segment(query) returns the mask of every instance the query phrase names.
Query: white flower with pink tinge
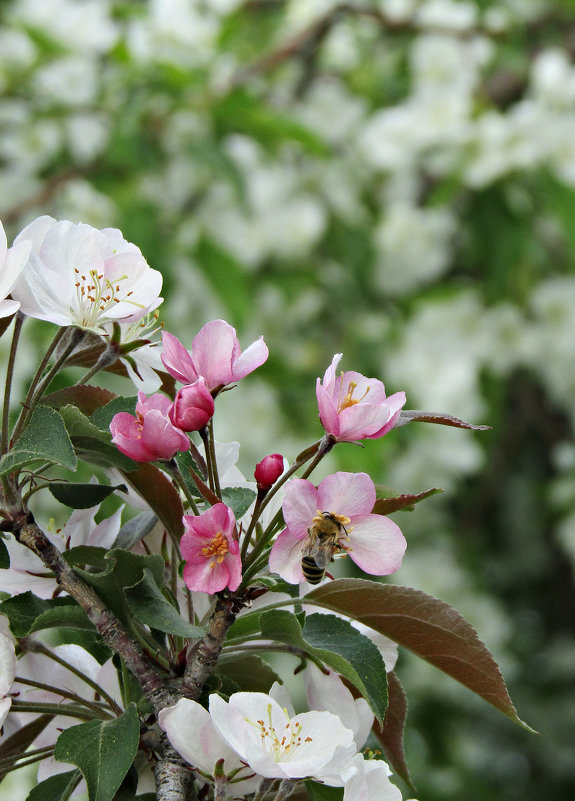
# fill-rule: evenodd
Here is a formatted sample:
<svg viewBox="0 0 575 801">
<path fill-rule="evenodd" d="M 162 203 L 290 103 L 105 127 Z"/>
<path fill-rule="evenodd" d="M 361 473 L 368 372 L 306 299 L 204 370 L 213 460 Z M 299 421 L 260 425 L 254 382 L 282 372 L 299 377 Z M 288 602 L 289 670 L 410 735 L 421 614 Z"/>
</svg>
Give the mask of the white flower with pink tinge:
<svg viewBox="0 0 575 801">
<path fill-rule="evenodd" d="M 266 778 L 293 779 L 311 777 L 334 786 L 342 786 L 344 782 L 340 775 L 340 766 L 348 764 L 356 751 L 352 731 L 344 726 L 339 717 L 329 712 L 310 711 L 294 715 L 292 708 L 282 707 L 272 695 L 254 692 L 239 692 L 232 695 L 227 704 L 221 697 L 214 694 L 209 698 L 209 710 L 216 731 L 235 753 L 257 773 Z"/>
<path fill-rule="evenodd" d="M 16 312 L 21 304 L 16 300 L 6 299 L 12 291 L 27 261 L 31 247 L 31 242 L 21 241 L 8 249 L 6 235 L 2 224 L 0 221 L 0 318 L 6 317 Z"/>
<path fill-rule="evenodd" d="M 83 223 L 75 224 L 66 220 L 58 221 L 48 216 L 41 216 L 25 227 L 16 239 L 14 247 L 25 240 L 31 242 L 31 250 L 27 263 L 12 291 L 13 298 L 20 303 L 21 311 L 27 315 L 63 326 L 76 326 L 99 334 L 105 333 L 104 324 L 111 321 L 124 322 L 136 322 L 161 304 L 162 275 L 156 270 L 150 268 L 138 247 L 126 241 L 119 230 L 110 228 L 99 230 Z"/>
<path fill-rule="evenodd" d="M 11 707 L 12 700 L 8 695 L 14 679 L 17 660 L 16 660 L 14 643 L 9 637 L 0 632 L 0 729 L 1 729 Z"/>
<path fill-rule="evenodd" d="M 399 569 L 406 547 L 406 541 L 399 527 L 385 516 L 371 513 L 376 501 L 376 491 L 372 479 L 365 473 L 338 472 L 325 478 L 317 488 L 309 481 L 304 479 L 293 479 L 287 484 L 282 508 L 286 527 L 279 535 L 272 548 L 269 561 L 270 570 L 291 584 L 302 583 L 305 579 L 300 565 L 310 539 L 308 531 L 319 517 L 327 513 L 337 519 L 341 529 L 337 545 L 341 553 L 346 553 L 364 572 L 374 575 L 388 575 Z"/>
</svg>

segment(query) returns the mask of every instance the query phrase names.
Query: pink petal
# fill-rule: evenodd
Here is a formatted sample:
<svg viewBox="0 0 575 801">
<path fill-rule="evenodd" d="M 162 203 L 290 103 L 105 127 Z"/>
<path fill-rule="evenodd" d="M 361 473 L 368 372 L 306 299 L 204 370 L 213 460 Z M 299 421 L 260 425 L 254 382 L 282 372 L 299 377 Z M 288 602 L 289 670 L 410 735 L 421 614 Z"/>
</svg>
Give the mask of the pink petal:
<svg viewBox="0 0 575 801">
<path fill-rule="evenodd" d="M 301 561 L 306 540 L 293 537 L 287 528 L 278 535 L 270 553 L 269 562 L 270 571 L 278 574 L 287 582 L 293 584 L 297 584 L 301 583 L 305 580 L 301 568 Z"/>
<path fill-rule="evenodd" d="M 332 399 L 332 393 L 320 383 L 319 377 L 316 383 L 316 396 L 318 404 L 320 420 L 326 432 L 336 437 L 339 437 L 340 431 L 340 424 L 337 409 Z"/>
<path fill-rule="evenodd" d="M 262 336 L 254 342 L 236 358 L 232 366 L 233 374 L 233 380 L 236 381 L 244 377 L 259 367 L 267 360 L 269 353 L 268 348 Z"/>
<path fill-rule="evenodd" d="M 344 354 L 339 353 L 334 355 L 331 364 L 327 369 L 324 375 L 323 382 L 322 381 L 323 386 L 326 390 L 330 391 L 332 390 L 336 380 L 336 370 L 339 363 L 343 355 Z"/>
<path fill-rule="evenodd" d="M 324 511 L 329 511 L 344 515 L 350 518 L 370 514 L 376 501 L 376 493 L 372 479 L 365 473 L 338 472 L 325 478 L 318 487 L 318 508 Z"/>
<path fill-rule="evenodd" d="M 197 373 L 205 378 L 208 388 L 212 389 L 221 384 L 227 384 L 235 380 L 232 366 L 233 362 L 240 352 L 240 348 L 234 328 L 223 320 L 214 320 L 204 325 L 193 340 L 191 349 L 193 360 Z"/>
<path fill-rule="evenodd" d="M 352 441 L 366 438 L 374 432 L 382 428 L 389 421 L 389 411 L 386 405 L 373 405 L 366 403 L 360 403 L 355 405 L 348 407 L 341 411 L 339 415 L 339 421 L 340 431 L 338 437 L 339 441 Z"/>
<path fill-rule="evenodd" d="M 167 371 L 177 380 L 184 384 L 194 383 L 199 377 L 196 371 L 190 354 L 176 337 L 168 332 L 164 330 L 162 337 L 163 352 L 161 356 L 162 361 Z"/>
<path fill-rule="evenodd" d="M 292 536 L 298 539 L 307 536 L 307 530 L 312 524 L 312 519 L 320 508 L 318 498 L 318 492 L 312 483 L 304 479 L 292 479 L 287 484 L 282 508 L 285 522 Z"/>
<path fill-rule="evenodd" d="M 400 415 L 401 409 L 405 405 L 406 399 L 405 392 L 398 392 L 388 398 L 386 403 L 390 411 L 390 417 L 383 427 L 376 432 L 368 436 L 368 438 L 379 438 L 385 434 L 394 427 Z"/>
<path fill-rule="evenodd" d="M 400 568 L 407 544 L 402 532 L 394 522 L 382 515 L 369 515 L 355 525 L 350 535 L 350 545 L 349 556 L 364 572 L 374 575 L 389 575 Z"/>
</svg>

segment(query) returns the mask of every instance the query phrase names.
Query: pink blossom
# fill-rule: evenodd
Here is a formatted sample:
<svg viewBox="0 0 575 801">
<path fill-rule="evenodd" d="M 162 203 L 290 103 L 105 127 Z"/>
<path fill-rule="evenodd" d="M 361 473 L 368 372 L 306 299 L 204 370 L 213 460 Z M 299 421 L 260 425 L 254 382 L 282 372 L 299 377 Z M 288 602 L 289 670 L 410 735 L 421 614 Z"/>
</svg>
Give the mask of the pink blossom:
<svg viewBox="0 0 575 801">
<path fill-rule="evenodd" d="M 233 592 L 240 585 L 242 568 L 238 542 L 234 537 L 235 531 L 235 519 L 232 510 L 222 503 L 218 503 L 198 516 L 184 515 L 183 519 L 185 530 L 180 542 L 182 556 L 186 561 L 183 574 L 184 581 L 190 590 L 213 594 L 227 587 Z"/>
<path fill-rule="evenodd" d="M 116 414 L 110 424 L 110 430 L 113 436 L 112 441 L 120 451 L 134 460 L 144 462 L 159 459 L 171 459 L 177 452 L 189 449 L 190 444 L 187 436 L 169 420 L 169 412 L 172 405 L 170 399 L 159 393 L 146 397 L 143 392 L 139 392 L 136 407 L 136 416 L 123 412 Z"/>
<path fill-rule="evenodd" d="M 186 385 L 179 390 L 175 397 L 174 402 L 169 414 L 170 419 L 175 426 L 187 432 L 200 430 L 207 424 L 214 414 L 214 400 L 207 387 L 203 378 L 199 378 L 195 383 Z"/>
<path fill-rule="evenodd" d="M 286 486 L 283 507 L 283 513 L 287 528 L 280 533 L 271 550 L 269 564 L 271 570 L 290 583 L 299 583 L 305 581 L 300 564 L 310 540 L 309 531 L 326 512 L 339 523 L 340 529 L 336 550 L 347 554 L 364 572 L 375 575 L 387 575 L 399 569 L 406 547 L 406 541 L 399 527 L 386 517 L 371 513 L 376 500 L 376 492 L 372 479 L 365 473 L 338 472 L 325 478 L 317 488 L 308 480 L 294 478 Z"/>
<path fill-rule="evenodd" d="M 354 441 L 369 438 L 379 438 L 393 428 L 406 401 L 405 392 L 399 392 L 387 398 L 383 383 L 373 378 L 369 379 L 359 373 L 350 371 L 336 375 L 336 369 L 343 354 L 335 354 L 331 364 L 326 371 L 322 382 L 317 378 L 316 393 L 321 421 L 327 433 L 331 435 L 338 441 Z"/>
<path fill-rule="evenodd" d="M 254 476 L 256 480 L 258 489 L 268 490 L 277 480 L 282 474 L 284 470 L 284 460 L 281 454 L 275 453 L 265 457 L 257 464 L 254 472 Z"/>
<path fill-rule="evenodd" d="M 163 332 L 163 349 L 162 360 L 169 373 L 177 380 L 185 384 L 193 383 L 200 377 L 204 378 L 208 389 L 212 390 L 219 386 L 230 384 L 241 379 L 265 362 L 268 356 L 268 349 L 262 337 L 251 344 L 246 350 L 242 352 L 235 329 L 223 320 L 214 320 L 204 325 L 192 341 L 192 348 L 188 352 L 177 338 L 167 332 Z"/>
</svg>

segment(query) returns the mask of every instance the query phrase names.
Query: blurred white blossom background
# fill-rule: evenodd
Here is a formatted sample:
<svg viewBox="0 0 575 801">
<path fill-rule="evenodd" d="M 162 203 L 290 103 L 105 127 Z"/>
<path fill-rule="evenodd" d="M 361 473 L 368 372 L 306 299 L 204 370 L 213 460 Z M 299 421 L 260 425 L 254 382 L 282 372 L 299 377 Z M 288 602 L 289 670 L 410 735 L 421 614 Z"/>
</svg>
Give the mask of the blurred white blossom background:
<svg viewBox="0 0 575 801">
<path fill-rule="evenodd" d="M 185 343 L 208 318 L 226 317 L 247 343 L 263 332 L 272 354 L 259 379 L 245 384 L 215 422 L 219 440 L 243 439 L 240 463 L 246 470 L 271 449 L 292 456 L 320 432 L 313 385 L 335 352 L 344 351 L 343 367 L 382 378 L 389 392 L 405 389 L 409 407 L 445 411 L 495 428 L 482 435 L 422 425 L 360 449 L 346 448 L 333 457 L 343 469 L 367 470 L 381 482 L 409 492 L 439 486 L 447 491 L 400 521 L 409 541 L 409 558 L 395 580 L 418 587 L 455 605 L 478 627 L 502 666 L 519 711 L 542 735 L 532 739 L 480 705 L 468 716 L 472 697 L 401 653 L 410 705 L 407 752 L 420 797 L 433 801 L 513 801 L 530 797 L 561 801 L 573 798 L 575 769 L 572 753 L 574 631 L 575 499 L 575 358 L 575 2 L 571 0 L 89 0 L 8 0 L 0 5 L 0 218 L 14 235 L 39 213 L 120 229 L 165 276 L 164 322 Z M 46 330 L 38 324 L 15 381 L 25 384 Z M 3 783 L 0 798 L 16 797 Z M 0 344 L 5 359 L 8 336 Z"/>
</svg>

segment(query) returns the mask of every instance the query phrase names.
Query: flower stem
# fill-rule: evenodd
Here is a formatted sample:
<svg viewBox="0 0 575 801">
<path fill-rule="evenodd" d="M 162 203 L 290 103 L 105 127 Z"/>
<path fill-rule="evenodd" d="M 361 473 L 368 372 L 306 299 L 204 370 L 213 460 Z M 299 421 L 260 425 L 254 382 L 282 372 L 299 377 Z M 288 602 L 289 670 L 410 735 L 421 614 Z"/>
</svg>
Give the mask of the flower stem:
<svg viewBox="0 0 575 801">
<path fill-rule="evenodd" d="M 59 697 L 67 698 L 75 702 L 76 704 L 85 706 L 88 709 L 90 709 L 99 715 L 108 713 L 108 705 L 100 702 L 90 701 L 70 691 L 58 687 L 22 677 L 16 676 L 14 682 L 25 685 L 30 686 L 53 693 Z"/>
<path fill-rule="evenodd" d="M 13 377 L 16 354 L 20 335 L 24 319 L 24 315 L 18 311 L 14 323 L 14 327 L 7 369 L 2 416 L 2 421 L 0 445 L 0 455 L 3 455 L 8 450 L 9 444 L 8 440 L 9 410 L 11 388 Z"/>
<path fill-rule="evenodd" d="M 211 463 L 212 461 L 212 469 L 214 484 L 214 492 L 221 498 L 221 491 L 217 463 L 215 448 L 213 417 L 208 424 L 208 441 Z"/>
<path fill-rule="evenodd" d="M 119 359 L 119 354 L 116 348 L 108 343 L 96 362 L 76 384 L 75 386 L 82 386 L 96 374 L 101 370 L 115 363 Z"/>
</svg>

